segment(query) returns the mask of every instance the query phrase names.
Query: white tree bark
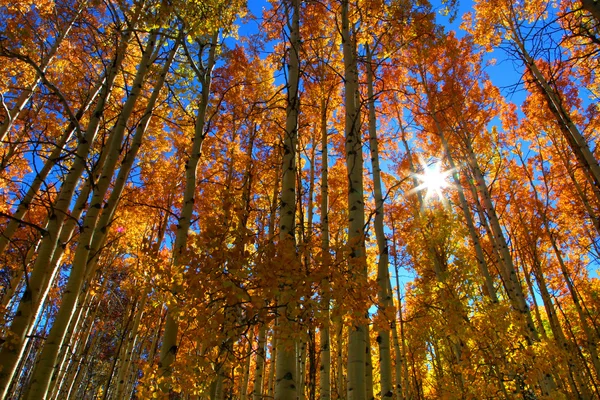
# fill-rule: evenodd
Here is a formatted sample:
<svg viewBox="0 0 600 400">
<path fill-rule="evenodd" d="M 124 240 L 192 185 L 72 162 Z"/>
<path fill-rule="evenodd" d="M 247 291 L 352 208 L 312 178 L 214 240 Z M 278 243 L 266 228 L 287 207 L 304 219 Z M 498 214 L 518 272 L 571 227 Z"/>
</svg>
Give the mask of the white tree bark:
<svg viewBox="0 0 600 400">
<path fill-rule="evenodd" d="M 101 214 L 103 202 L 110 185 L 120 153 L 122 142 L 129 118 L 140 95 L 147 72 L 153 62 L 152 57 L 156 43 L 158 31 L 154 31 L 150 36 L 142 57 L 131 91 L 124 105 L 115 127 L 111 133 L 113 137 L 100 179 L 96 182 L 90 206 L 84 220 L 67 285 L 63 294 L 62 303 L 33 371 L 27 398 L 32 399 L 45 399 L 49 388 L 59 350 L 65 336 L 67 329 L 76 309 L 75 305 L 80 294 L 85 278 L 88 258 L 97 224 Z"/>
<path fill-rule="evenodd" d="M 133 29 L 127 29 L 122 35 L 120 43 L 115 54 L 115 58 L 107 75 L 106 81 L 94 112 L 91 117 L 86 131 L 76 150 L 76 156 L 69 172 L 63 184 L 50 216 L 47 231 L 42 240 L 29 280 L 29 284 L 24 293 L 13 321 L 7 339 L 11 346 L 4 346 L 0 352 L 0 397 L 4 396 L 25 348 L 24 346 L 27 330 L 38 311 L 39 307 L 34 307 L 42 296 L 47 290 L 48 284 L 44 285 L 44 277 L 47 273 L 48 266 L 52 259 L 74 193 L 80 178 L 85 168 L 85 163 L 90 149 L 95 139 L 101 117 L 110 92 L 125 55 L 127 46 L 131 37 Z M 136 14 L 131 27 L 135 26 L 138 14 Z"/>
<path fill-rule="evenodd" d="M 263 396 L 264 373 L 265 369 L 266 353 L 265 349 L 266 341 L 266 326 L 263 322 L 259 328 L 258 342 L 257 347 L 255 366 L 254 376 L 253 381 L 253 387 L 252 396 L 253 400 L 262 400 Z"/>
<path fill-rule="evenodd" d="M 201 155 L 202 147 L 205 136 L 205 125 L 206 111 L 208 107 L 212 72 L 216 59 L 216 51 L 218 36 L 218 30 L 213 34 L 209 44 L 210 48 L 207 62 L 205 66 L 200 66 L 201 70 L 197 70 L 197 78 L 202 82 L 202 92 L 196 118 L 195 130 L 190 157 L 186 163 L 185 174 L 185 186 L 183 200 L 183 206 L 178 221 L 175 242 L 173 246 L 173 270 L 176 275 L 181 263 L 181 259 L 186 250 L 187 239 L 193 213 L 197 180 L 197 169 Z M 177 320 L 178 308 L 176 304 L 171 304 L 168 308 L 160 355 L 159 368 L 159 377 L 163 380 L 160 387 L 163 392 L 169 391 L 170 386 L 169 379 L 172 373 L 171 366 L 175 359 L 177 351 L 178 322 Z M 176 283 L 171 289 L 172 294 L 178 294 L 181 290 Z"/>
<path fill-rule="evenodd" d="M 349 13 L 349 0 L 342 0 L 341 7 L 341 32 L 344 61 L 345 95 L 345 143 L 346 163 L 348 179 L 348 214 L 349 270 L 359 280 L 366 279 L 366 270 L 364 240 L 364 232 L 365 218 L 364 214 L 363 163 L 363 158 L 361 135 L 360 101 L 358 91 L 358 70 L 356 52 L 355 32 L 351 31 Z M 348 400 L 365 400 L 367 395 L 366 374 L 366 355 L 365 351 L 367 330 L 364 322 L 357 322 L 350 329 L 348 345 L 348 359 L 347 396 Z M 365 316 L 368 310 L 360 310 Z"/>
<path fill-rule="evenodd" d="M 299 98 L 298 94 L 300 74 L 299 56 L 300 48 L 300 31 L 299 27 L 300 13 L 300 0 L 291 0 L 286 5 L 290 39 L 289 50 L 286 119 L 284 145 L 280 217 L 280 250 L 284 257 L 297 259 L 295 237 L 296 191 L 296 152 L 298 128 Z M 291 320 L 295 310 L 292 289 L 289 284 L 282 283 L 278 300 L 279 310 L 278 322 L 277 355 L 275 369 L 275 400 L 296 399 L 299 382 L 296 367 L 296 360 L 294 340 L 292 336 L 295 324 Z M 284 266 L 283 274 L 286 275 L 294 271 L 287 271 Z M 293 261 L 287 264 L 296 265 Z"/>
<path fill-rule="evenodd" d="M 321 167 L 321 200 L 320 207 L 321 229 L 321 249 L 322 267 L 325 272 L 329 272 L 330 265 L 329 222 L 328 179 L 328 150 L 327 127 L 327 110 L 324 98 L 320 103 L 321 111 L 321 119 L 320 123 L 321 139 L 322 162 Z M 320 400 L 331 400 L 331 354 L 330 331 L 330 293 L 329 278 L 327 277 L 321 281 L 321 305 L 323 316 L 322 324 L 319 331 L 320 353 Z"/>
</svg>

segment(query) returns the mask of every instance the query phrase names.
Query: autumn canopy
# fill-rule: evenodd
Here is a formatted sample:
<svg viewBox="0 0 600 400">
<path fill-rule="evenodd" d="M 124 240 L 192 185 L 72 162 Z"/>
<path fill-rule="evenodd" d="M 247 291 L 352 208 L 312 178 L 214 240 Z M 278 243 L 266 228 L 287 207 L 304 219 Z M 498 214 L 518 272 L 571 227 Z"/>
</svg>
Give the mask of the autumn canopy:
<svg viewBox="0 0 600 400">
<path fill-rule="evenodd" d="M 385 399 L 600 399 L 600 164 L 600 3 L 592 0 L 435 2 L 408 0 L 230 0 L 0 0 L 0 399 L 195 399 L 358 400 Z"/>
</svg>

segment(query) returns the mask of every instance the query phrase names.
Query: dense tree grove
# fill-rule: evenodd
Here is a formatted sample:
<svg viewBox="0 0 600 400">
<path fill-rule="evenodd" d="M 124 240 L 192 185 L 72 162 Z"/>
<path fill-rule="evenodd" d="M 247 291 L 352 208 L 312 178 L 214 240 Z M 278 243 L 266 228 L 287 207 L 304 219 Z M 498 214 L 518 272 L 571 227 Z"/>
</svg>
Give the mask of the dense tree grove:
<svg viewBox="0 0 600 400">
<path fill-rule="evenodd" d="M 439 3 L 411 0 L 271 0 L 254 16 L 244 0 L 0 0 L 0 394 L 2 399 L 322 399 L 600 399 L 600 284 L 595 271 L 600 265 L 600 74 L 600 2 L 589 0 L 476 0 L 468 14 L 454 1 Z M 497 66 L 492 57 L 500 58 L 505 74 L 500 84 Z"/>
</svg>

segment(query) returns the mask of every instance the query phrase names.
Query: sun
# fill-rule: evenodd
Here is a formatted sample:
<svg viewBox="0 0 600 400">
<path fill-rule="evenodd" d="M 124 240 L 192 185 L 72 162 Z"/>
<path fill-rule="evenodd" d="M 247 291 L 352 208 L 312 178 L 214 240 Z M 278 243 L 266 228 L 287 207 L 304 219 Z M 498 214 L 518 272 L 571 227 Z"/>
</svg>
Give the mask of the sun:
<svg viewBox="0 0 600 400">
<path fill-rule="evenodd" d="M 442 190 L 450 186 L 448 179 L 452 172 L 451 170 L 444 170 L 443 172 L 441 162 L 437 162 L 431 166 L 421 163 L 423 168 L 423 172 L 419 174 L 414 174 L 417 179 L 422 183 L 413 190 L 416 191 L 426 191 L 426 201 L 437 196 L 437 198 L 443 201 L 443 195 Z"/>
</svg>

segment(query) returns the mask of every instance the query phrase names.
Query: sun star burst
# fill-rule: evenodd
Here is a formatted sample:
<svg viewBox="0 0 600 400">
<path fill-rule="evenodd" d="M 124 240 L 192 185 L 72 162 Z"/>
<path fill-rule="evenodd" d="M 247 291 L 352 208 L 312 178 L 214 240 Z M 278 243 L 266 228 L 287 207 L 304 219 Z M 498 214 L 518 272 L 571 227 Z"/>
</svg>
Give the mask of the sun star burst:
<svg viewBox="0 0 600 400">
<path fill-rule="evenodd" d="M 448 177 L 452 174 L 452 170 L 442 170 L 441 162 L 437 162 L 431 166 L 421 163 L 423 172 L 419 174 L 414 174 L 417 179 L 422 183 L 413 190 L 416 191 L 426 191 L 425 201 L 426 201 L 436 196 L 443 202 L 444 199 L 442 191 L 449 186 Z"/>
</svg>

